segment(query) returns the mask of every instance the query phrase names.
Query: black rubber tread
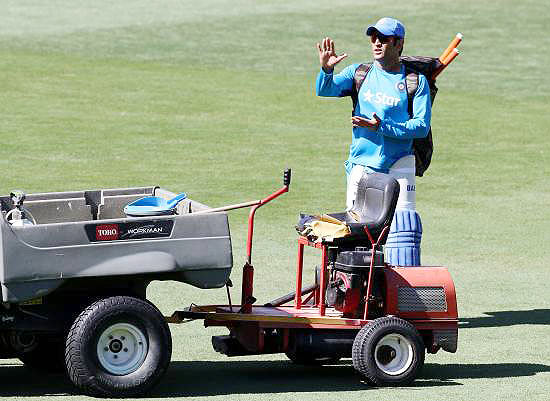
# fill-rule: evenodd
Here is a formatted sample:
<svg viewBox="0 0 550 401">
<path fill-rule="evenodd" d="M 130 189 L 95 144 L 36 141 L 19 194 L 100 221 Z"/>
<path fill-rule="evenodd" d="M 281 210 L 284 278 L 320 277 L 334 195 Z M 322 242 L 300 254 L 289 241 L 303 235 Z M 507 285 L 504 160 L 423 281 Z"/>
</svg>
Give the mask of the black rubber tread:
<svg viewBox="0 0 550 401">
<path fill-rule="evenodd" d="M 394 316 L 388 316 L 375 319 L 363 327 L 358 333 L 354 341 L 352 351 L 352 360 L 354 368 L 371 384 L 378 386 L 398 386 L 407 385 L 413 382 L 424 365 L 425 353 L 425 347 L 421 336 L 416 328 L 410 323 L 404 320 Z M 377 342 L 384 336 L 391 333 L 397 333 L 402 335 L 410 340 L 413 346 L 413 361 L 410 367 L 406 371 L 399 375 L 394 376 L 388 375 L 381 371 L 376 364 L 374 357 L 374 352 Z"/>
<path fill-rule="evenodd" d="M 37 347 L 31 351 L 19 354 L 18 357 L 25 366 L 35 370 L 55 372 L 63 372 L 65 368 L 64 350 L 65 342 L 61 340 L 55 341 L 39 338 L 38 341 Z"/>
<path fill-rule="evenodd" d="M 68 375 L 72 382 L 84 393 L 95 396 L 116 398 L 140 395 L 151 389 L 160 379 L 167 369 L 171 359 L 172 343 L 169 327 L 160 311 L 151 302 L 128 296 L 117 296 L 98 300 L 83 310 L 74 322 L 67 336 L 65 351 L 65 362 Z M 120 322 L 132 323 L 139 326 L 147 336 L 149 349 L 145 360 L 138 370 L 127 375 L 121 376 L 113 375 L 102 369 L 97 358 L 96 348 L 98 339 L 104 329 L 111 325 Z"/>
</svg>

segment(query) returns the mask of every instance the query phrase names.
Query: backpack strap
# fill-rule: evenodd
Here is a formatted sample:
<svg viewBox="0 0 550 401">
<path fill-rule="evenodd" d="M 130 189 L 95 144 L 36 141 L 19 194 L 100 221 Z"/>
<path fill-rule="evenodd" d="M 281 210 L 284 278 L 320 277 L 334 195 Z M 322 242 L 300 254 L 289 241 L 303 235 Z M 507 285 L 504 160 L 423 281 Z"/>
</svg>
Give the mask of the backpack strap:
<svg viewBox="0 0 550 401">
<path fill-rule="evenodd" d="M 424 173 L 430 164 L 433 152 L 433 144 L 431 126 L 428 133 L 428 135 L 424 138 L 415 138 L 413 141 L 412 147 L 415 157 L 416 176 L 422 177 Z M 411 119 L 413 116 L 413 103 L 414 97 L 418 88 L 419 81 L 419 77 L 418 73 L 406 67 L 405 71 L 406 75 L 406 83 L 408 103 L 408 112 Z M 431 97 L 432 103 L 437 91 L 437 88 L 434 87 L 435 91 Z"/>
<path fill-rule="evenodd" d="M 365 63 L 358 66 L 354 74 L 354 81 L 351 93 L 350 95 L 352 99 L 353 107 L 352 112 L 352 116 L 358 102 L 358 97 L 359 91 L 366 78 L 369 71 L 373 63 Z"/>
<path fill-rule="evenodd" d="M 408 102 L 408 112 L 410 117 L 413 118 L 413 103 L 414 97 L 418 88 L 419 82 L 419 77 L 417 73 L 407 68 L 405 69 L 406 79 L 406 83 Z"/>
</svg>

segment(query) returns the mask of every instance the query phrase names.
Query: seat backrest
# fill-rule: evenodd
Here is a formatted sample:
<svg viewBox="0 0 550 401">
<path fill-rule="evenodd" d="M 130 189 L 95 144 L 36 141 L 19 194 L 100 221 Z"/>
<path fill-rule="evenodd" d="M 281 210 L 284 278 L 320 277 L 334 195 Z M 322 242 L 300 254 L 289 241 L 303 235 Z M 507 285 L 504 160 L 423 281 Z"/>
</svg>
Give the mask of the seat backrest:
<svg viewBox="0 0 550 401">
<path fill-rule="evenodd" d="M 380 230 L 385 226 L 391 224 L 399 195 L 399 184 L 397 180 L 388 174 L 380 173 L 368 173 L 364 172 L 358 184 L 358 188 L 355 203 L 351 210 L 359 219 L 360 223 L 367 224 L 376 231 Z"/>
</svg>

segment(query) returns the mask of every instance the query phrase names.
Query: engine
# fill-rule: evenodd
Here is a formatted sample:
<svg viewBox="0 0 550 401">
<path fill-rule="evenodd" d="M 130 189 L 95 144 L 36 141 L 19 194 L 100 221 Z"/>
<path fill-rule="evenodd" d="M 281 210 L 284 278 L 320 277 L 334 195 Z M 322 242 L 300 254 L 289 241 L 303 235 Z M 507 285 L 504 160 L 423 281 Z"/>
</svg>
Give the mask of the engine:
<svg viewBox="0 0 550 401">
<path fill-rule="evenodd" d="M 363 247 L 357 247 L 353 250 L 342 251 L 338 253 L 334 262 L 331 267 L 330 277 L 326 293 L 327 305 L 341 311 L 345 317 L 362 318 L 363 314 L 367 289 L 372 253 L 370 249 Z M 383 280 L 383 273 L 381 268 L 384 266 L 384 256 L 382 252 L 376 251 L 374 258 L 374 267 L 372 287 L 373 288 L 371 301 L 374 308 L 369 307 L 369 309 L 381 309 L 383 306 L 382 288 Z"/>
</svg>

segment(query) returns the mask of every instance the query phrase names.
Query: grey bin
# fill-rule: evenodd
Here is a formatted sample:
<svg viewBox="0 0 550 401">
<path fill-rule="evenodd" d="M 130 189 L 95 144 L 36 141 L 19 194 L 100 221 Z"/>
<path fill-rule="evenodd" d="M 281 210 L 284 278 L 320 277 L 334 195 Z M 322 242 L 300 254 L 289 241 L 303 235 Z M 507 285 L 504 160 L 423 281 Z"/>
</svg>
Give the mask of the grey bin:
<svg viewBox="0 0 550 401">
<path fill-rule="evenodd" d="M 190 199 L 181 201 L 172 215 L 137 217 L 127 218 L 122 211 L 128 203 L 145 196 L 158 196 L 170 200 L 176 194 L 158 187 L 135 188 L 29 194 L 24 204 L 36 220 L 36 225 L 20 227 L 12 226 L 4 217 L 11 206 L 9 196 L 0 197 L 2 216 L 0 220 L 0 283 L 2 303 L 18 303 L 49 294 L 67 281 L 75 278 L 137 275 L 150 275 L 151 279 L 175 280 L 201 288 L 221 288 L 228 280 L 232 266 L 232 249 L 227 214 L 222 212 L 195 214 L 192 212 L 208 209 L 205 205 Z"/>
</svg>

